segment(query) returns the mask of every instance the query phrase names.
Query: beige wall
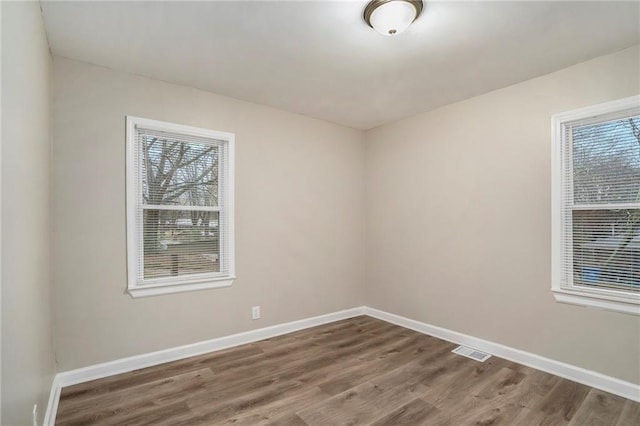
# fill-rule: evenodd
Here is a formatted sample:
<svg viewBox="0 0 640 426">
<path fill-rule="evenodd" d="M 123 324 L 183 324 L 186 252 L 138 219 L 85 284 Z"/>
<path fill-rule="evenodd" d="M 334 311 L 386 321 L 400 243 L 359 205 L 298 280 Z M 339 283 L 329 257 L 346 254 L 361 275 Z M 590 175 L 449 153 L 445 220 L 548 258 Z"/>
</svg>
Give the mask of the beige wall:
<svg viewBox="0 0 640 426">
<path fill-rule="evenodd" d="M 365 304 L 400 315 L 500 343 L 640 384 L 640 317 L 556 303 L 551 295 L 550 154 L 550 117 L 554 113 L 638 94 L 640 74 L 638 47 L 586 62 L 554 73 L 372 130 L 367 133 L 367 285 Z"/>
<path fill-rule="evenodd" d="M 53 252 L 57 357 L 61 371 L 185 344 L 361 305 L 364 264 L 364 133 L 317 120 L 188 88 L 54 57 L 53 126 Z M 233 287 L 136 299 L 126 294 L 125 186 L 125 114 L 226 131 L 236 134 L 236 259 L 237 279 Z M 254 322 L 250 319 L 251 305 L 262 305 L 262 319 Z"/>
<path fill-rule="evenodd" d="M 493 341 L 634 382 L 640 383 L 640 320 L 633 316 L 555 303 L 550 291 L 550 116 L 554 113 L 639 93 L 639 55 L 636 47 L 363 133 L 327 123 L 209 93 L 60 58 L 54 58 L 53 240 L 57 355 L 61 371 L 365 304 L 384 310 Z M 238 281 L 230 288 L 138 299 L 126 296 L 126 254 L 124 188 L 124 117 L 128 114 L 237 133 L 236 209 Z M 250 306 L 261 304 L 264 318 L 250 321 Z"/>
<path fill-rule="evenodd" d="M 55 369 L 52 338 L 50 287 L 50 225 L 49 216 L 50 196 L 49 185 L 50 163 L 50 57 L 38 2 L 12 3 L 2 2 L 2 184 L 2 418 L 0 423 L 7 426 L 31 424 L 33 404 L 38 404 L 41 422 Z"/>
</svg>

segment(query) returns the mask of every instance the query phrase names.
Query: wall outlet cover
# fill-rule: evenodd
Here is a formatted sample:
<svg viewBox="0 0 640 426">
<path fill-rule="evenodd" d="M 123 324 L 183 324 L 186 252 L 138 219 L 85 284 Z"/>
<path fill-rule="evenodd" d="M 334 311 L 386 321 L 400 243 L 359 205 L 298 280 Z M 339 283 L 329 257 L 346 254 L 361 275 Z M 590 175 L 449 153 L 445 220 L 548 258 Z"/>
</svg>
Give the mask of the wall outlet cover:
<svg viewBox="0 0 640 426">
<path fill-rule="evenodd" d="M 32 414 L 32 420 L 33 426 L 38 426 L 38 411 L 37 404 L 34 404 Z"/>
<path fill-rule="evenodd" d="M 253 306 L 252 309 L 252 319 L 254 320 L 259 319 L 261 315 L 260 310 L 260 306 Z"/>
</svg>

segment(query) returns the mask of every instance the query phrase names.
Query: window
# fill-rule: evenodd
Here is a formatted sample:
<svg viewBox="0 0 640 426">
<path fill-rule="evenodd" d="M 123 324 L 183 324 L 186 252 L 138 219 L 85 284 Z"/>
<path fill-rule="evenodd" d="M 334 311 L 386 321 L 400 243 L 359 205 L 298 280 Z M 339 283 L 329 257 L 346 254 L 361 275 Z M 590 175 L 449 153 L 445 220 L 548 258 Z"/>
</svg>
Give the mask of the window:
<svg viewBox="0 0 640 426">
<path fill-rule="evenodd" d="M 555 115 L 553 119 L 553 197 L 552 227 L 553 231 L 552 270 L 552 289 L 557 301 L 596 307 L 633 314 L 640 315 L 640 97 L 633 97 Z"/>
<path fill-rule="evenodd" d="M 127 116 L 127 165 L 126 169 L 127 209 L 128 291 L 134 297 L 148 296 L 232 285 L 234 277 L 233 188 L 234 134 L 226 133 Z"/>
</svg>

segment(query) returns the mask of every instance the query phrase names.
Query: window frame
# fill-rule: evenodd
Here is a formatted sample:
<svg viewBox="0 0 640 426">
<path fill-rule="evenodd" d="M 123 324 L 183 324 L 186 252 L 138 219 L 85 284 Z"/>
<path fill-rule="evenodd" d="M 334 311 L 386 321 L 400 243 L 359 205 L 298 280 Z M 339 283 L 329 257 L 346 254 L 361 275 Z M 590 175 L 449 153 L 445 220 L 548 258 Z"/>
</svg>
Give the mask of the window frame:
<svg viewBox="0 0 640 426">
<path fill-rule="evenodd" d="M 571 259 L 573 255 L 573 245 L 569 238 L 565 239 L 563 230 L 572 223 L 566 224 L 563 220 L 563 212 L 568 207 L 563 204 L 565 183 L 564 176 L 570 176 L 566 172 L 566 161 L 564 145 L 573 141 L 566 140 L 564 129 L 565 124 L 578 120 L 593 118 L 603 115 L 640 107 L 640 95 L 626 98 L 590 106 L 556 114 L 552 116 L 552 207 L 552 290 L 555 300 L 558 302 L 590 307 L 594 307 L 627 314 L 640 315 L 640 293 L 618 289 L 590 288 L 573 284 L 573 277 L 567 285 L 562 282 L 562 252 L 566 249 Z"/>
<path fill-rule="evenodd" d="M 218 131 L 127 115 L 126 120 L 126 224 L 127 246 L 127 292 L 134 298 L 232 286 L 235 277 L 234 199 L 235 134 Z M 222 166 L 222 179 L 225 197 L 220 213 L 226 220 L 219 220 L 219 226 L 225 226 L 225 238 L 222 243 L 227 247 L 220 250 L 228 255 L 229 272 L 223 276 L 219 273 L 200 274 L 193 276 L 161 277 L 148 284 L 138 278 L 138 271 L 143 265 L 139 264 L 139 241 L 144 228 L 138 225 L 138 208 L 142 200 L 142 176 L 138 173 L 136 149 L 138 145 L 136 131 L 138 127 L 145 129 L 219 140 L 226 146 L 228 163 Z"/>
</svg>

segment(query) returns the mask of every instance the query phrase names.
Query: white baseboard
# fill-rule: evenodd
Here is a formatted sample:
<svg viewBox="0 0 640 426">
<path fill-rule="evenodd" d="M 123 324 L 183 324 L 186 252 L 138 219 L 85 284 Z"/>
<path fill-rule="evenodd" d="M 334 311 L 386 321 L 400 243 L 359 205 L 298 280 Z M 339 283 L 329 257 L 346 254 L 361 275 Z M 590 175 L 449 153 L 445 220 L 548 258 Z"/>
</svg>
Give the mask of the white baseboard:
<svg viewBox="0 0 640 426">
<path fill-rule="evenodd" d="M 364 314 L 385 321 L 425 334 L 458 344 L 468 346 L 511 361 L 598 389 L 632 400 L 640 402 L 640 385 L 625 381 L 599 373 L 510 347 L 447 329 L 424 323 L 369 307 L 364 307 Z"/>
<path fill-rule="evenodd" d="M 552 374 L 636 401 L 640 402 L 640 386 L 635 384 L 595 372 L 496 343 L 447 329 L 424 323 L 372 308 L 363 306 L 324 315 L 277 325 L 150 353 L 130 357 L 69 371 L 58 373 L 54 378 L 43 426 L 54 426 L 61 389 L 68 386 L 169 362 L 233 347 L 361 315 L 366 315 L 422 333 L 455 343 L 467 346 Z"/>
<path fill-rule="evenodd" d="M 135 370 L 229 348 L 293 332 L 312 327 L 354 317 L 364 313 L 364 307 L 358 307 L 323 315 L 276 325 L 177 347 L 120 359 L 87 367 L 59 373 L 54 378 L 44 422 L 44 426 L 52 426 L 55 421 L 61 388 Z"/>
<path fill-rule="evenodd" d="M 61 392 L 62 387 L 58 378 L 59 374 L 57 374 L 53 380 L 48 402 L 43 423 L 43 426 L 54 426 L 55 420 Z"/>
</svg>

